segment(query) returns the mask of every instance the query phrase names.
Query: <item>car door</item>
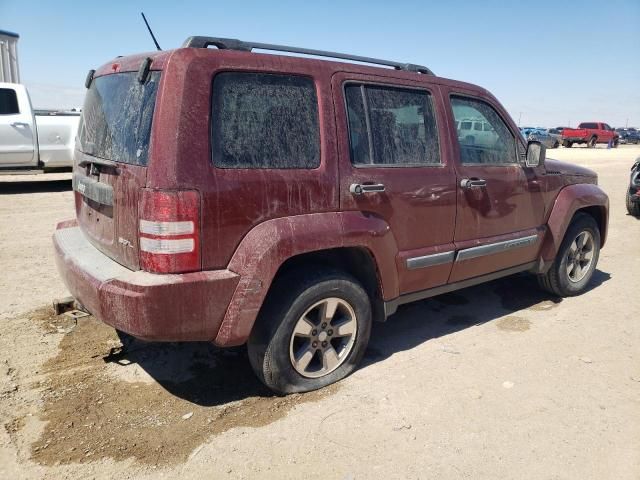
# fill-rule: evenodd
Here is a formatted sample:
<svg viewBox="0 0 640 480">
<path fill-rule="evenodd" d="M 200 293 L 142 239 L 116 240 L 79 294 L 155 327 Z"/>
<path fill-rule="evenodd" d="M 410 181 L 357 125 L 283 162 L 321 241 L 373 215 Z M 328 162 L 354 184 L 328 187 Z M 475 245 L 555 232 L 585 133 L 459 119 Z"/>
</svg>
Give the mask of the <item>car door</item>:
<svg viewBox="0 0 640 480">
<path fill-rule="evenodd" d="M 523 160 L 525 148 L 519 137 L 517 128 L 498 104 L 489 96 L 483 97 L 474 92 L 459 90 L 449 90 L 446 96 L 449 104 L 450 128 L 455 129 L 455 120 L 459 118 L 478 118 L 491 125 L 493 135 L 467 142 L 458 135 L 453 135 L 456 153 L 455 169 L 457 180 L 457 208 L 454 240 L 457 252 L 449 282 L 454 282 L 522 265 L 535 260 L 541 245 L 545 207 L 544 194 L 542 190 L 544 169 L 539 167 L 531 168 L 525 166 Z"/>
<path fill-rule="evenodd" d="M 0 166 L 27 166 L 35 163 L 35 153 L 34 136 L 31 112 L 21 112 L 19 105 L 17 91 L 13 88 L 8 87 L 6 88 L 0 88 Z"/>
<path fill-rule="evenodd" d="M 445 284 L 449 276 L 455 253 L 453 243 L 456 193 L 455 174 L 452 167 L 450 141 L 440 127 L 444 124 L 443 105 L 436 86 L 372 75 L 351 74 L 342 72 L 334 74 L 332 81 L 334 96 L 338 137 L 340 180 L 340 205 L 342 211 L 358 211 L 384 219 L 390 227 L 399 250 L 396 260 L 400 293 L 407 293 Z"/>
</svg>

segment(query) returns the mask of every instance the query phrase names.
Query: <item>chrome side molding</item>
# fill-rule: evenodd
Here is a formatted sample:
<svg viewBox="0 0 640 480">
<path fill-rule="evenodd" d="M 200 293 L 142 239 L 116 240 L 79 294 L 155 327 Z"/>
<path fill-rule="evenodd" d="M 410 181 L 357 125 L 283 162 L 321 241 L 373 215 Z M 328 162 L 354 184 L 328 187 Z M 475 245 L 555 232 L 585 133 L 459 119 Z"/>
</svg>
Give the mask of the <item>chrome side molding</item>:
<svg viewBox="0 0 640 480">
<path fill-rule="evenodd" d="M 538 234 L 518 238 L 465 249 L 457 251 L 450 251 L 417 257 L 407 258 L 406 263 L 407 269 L 412 270 L 440 265 L 455 262 L 459 262 L 493 254 L 501 253 L 508 250 L 525 247 L 535 244 L 538 240 Z"/>
<path fill-rule="evenodd" d="M 490 244 L 478 246 L 458 251 L 456 258 L 456 262 L 459 262 L 497 253 L 501 253 L 508 250 L 516 248 L 520 248 L 532 245 L 536 243 L 538 239 L 538 235 L 530 235 L 532 236 L 521 237 L 516 239 L 498 242 Z"/>
<path fill-rule="evenodd" d="M 439 253 L 417 257 L 409 258 L 406 261 L 407 268 L 411 270 L 433 266 L 449 263 L 453 262 L 455 257 L 455 252 L 453 251 Z"/>
</svg>

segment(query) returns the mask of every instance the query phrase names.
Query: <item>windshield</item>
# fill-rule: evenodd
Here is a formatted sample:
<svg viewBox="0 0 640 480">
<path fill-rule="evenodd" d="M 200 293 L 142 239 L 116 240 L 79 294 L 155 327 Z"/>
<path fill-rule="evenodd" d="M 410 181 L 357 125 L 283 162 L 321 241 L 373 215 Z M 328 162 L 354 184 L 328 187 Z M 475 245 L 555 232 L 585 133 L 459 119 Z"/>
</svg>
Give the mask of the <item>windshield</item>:
<svg viewBox="0 0 640 480">
<path fill-rule="evenodd" d="M 147 82 L 142 84 L 137 81 L 137 71 L 103 76 L 94 79 L 86 95 L 79 130 L 79 150 L 89 155 L 118 162 L 146 166 L 148 159 L 148 152 L 152 119 L 154 110 L 157 88 L 160 78 L 160 72 L 150 72 Z"/>
</svg>

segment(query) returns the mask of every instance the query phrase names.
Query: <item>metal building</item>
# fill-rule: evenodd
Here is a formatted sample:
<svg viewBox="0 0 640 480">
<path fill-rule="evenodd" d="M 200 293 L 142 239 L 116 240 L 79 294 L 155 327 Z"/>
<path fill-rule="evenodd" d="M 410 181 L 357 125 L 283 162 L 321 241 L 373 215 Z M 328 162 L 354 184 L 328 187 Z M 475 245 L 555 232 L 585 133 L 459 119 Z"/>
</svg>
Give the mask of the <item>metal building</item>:
<svg viewBox="0 0 640 480">
<path fill-rule="evenodd" d="M 8 31 L 0 30 L 0 82 L 16 83 L 20 83 L 18 62 L 17 43 L 20 35 Z"/>
</svg>

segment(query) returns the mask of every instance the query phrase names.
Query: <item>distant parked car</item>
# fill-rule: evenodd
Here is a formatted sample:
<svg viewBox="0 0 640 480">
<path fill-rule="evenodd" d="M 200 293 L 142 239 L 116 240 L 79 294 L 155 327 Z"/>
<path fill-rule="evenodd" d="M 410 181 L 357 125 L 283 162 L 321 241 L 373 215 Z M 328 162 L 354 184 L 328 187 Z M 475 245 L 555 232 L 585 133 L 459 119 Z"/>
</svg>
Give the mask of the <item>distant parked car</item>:
<svg viewBox="0 0 640 480">
<path fill-rule="evenodd" d="M 544 144 L 546 148 L 557 148 L 562 141 L 555 136 L 550 134 L 545 130 L 540 128 L 526 128 L 520 128 L 524 138 L 528 141 L 536 141 L 540 142 Z"/>
<path fill-rule="evenodd" d="M 617 132 L 606 123 L 596 122 L 585 122 L 580 124 L 577 129 L 564 128 L 562 136 L 563 138 L 563 146 L 570 148 L 574 144 L 581 144 L 586 143 L 588 148 L 594 148 L 598 142 L 606 144 L 611 141 L 614 148 L 618 146 L 619 140 L 619 136 Z"/>
<path fill-rule="evenodd" d="M 619 128 L 615 130 L 619 137 L 619 143 L 624 144 L 640 144 L 640 132 L 634 129 Z"/>
<path fill-rule="evenodd" d="M 31 172 L 38 173 L 63 168 L 71 168 L 73 164 L 73 154 L 80 117 L 80 112 L 34 110 L 26 87 L 16 83 L 0 83 L 0 174 L 23 173 Z"/>
<path fill-rule="evenodd" d="M 558 142 L 558 146 L 562 144 L 562 130 L 558 130 L 557 128 L 546 129 L 547 134 L 548 134 L 554 137 Z"/>
<path fill-rule="evenodd" d="M 640 218 L 640 157 L 638 157 L 631 169 L 630 182 L 626 197 L 626 206 L 629 214 Z"/>
<path fill-rule="evenodd" d="M 458 129 L 458 138 L 460 142 L 466 145 L 476 145 L 492 147 L 498 139 L 498 136 L 491 124 L 483 119 L 464 118 L 456 122 Z"/>
</svg>

